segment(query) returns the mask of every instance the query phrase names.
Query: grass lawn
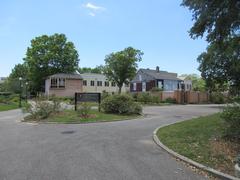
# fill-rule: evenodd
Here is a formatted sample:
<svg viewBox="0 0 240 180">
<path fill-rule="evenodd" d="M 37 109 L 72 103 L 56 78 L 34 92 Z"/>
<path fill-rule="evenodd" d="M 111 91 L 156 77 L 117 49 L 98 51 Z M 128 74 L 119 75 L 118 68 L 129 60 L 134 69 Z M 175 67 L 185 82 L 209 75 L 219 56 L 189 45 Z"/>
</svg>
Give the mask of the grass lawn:
<svg viewBox="0 0 240 180">
<path fill-rule="evenodd" d="M 70 110 L 66 110 L 62 112 L 59 112 L 61 113 L 49 117 L 49 118 L 40 121 L 42 122 L 46 122 L 65 123 L 82 123 L 97 122 L 114 121 L 123 120 L 132 119 L 136 118 L 141 116 L 139 115 L 125 115 L 113 114 L 109 114 L 95 110 L 91 110 L 90 113 L 90 117 L 86 118 L 84 118 L 80 117 L 78 113 L 76 111 Z M 29 120 L 27 118 L 26 121 L 28 121 Z M 30 122 L 32 120 L 30 119 L 29 119 Z"/>
<path fill-rule="evenodd" d="M 19 108 L 18 105 L 19 104 L 12 104 L 14 103 L 8 104 L 0 103 L 0 111 L 5 111 Z"/>
<path fill-rule="evenodd" d="M 179 123 L 161 128 L 157 133 L 158 138 L 159 136 L 160 141 L 171 149 L 195 161 L 219 170 L 223 172 L 228 173 L 234 176 L 234 161 L 238 153 L 240 153 L 240 142 L 235 141 L 223 138 L 224 132 L 224 122 L 220 117 L 219 113 L 213 115 L 202 117 Z"/>
</svg>

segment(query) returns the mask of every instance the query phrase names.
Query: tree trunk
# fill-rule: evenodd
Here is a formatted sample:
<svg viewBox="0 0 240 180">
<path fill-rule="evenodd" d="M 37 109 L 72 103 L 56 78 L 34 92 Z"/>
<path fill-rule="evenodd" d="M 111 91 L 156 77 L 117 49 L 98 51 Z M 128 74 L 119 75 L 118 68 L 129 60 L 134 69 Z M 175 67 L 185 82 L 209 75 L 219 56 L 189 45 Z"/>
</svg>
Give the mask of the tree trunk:
<svg viewBox="0 0 240 180">
<path fill-rule="evenodd" d="M 122 86 L 118 86 L 119 90 L 118 88 L 118 94 L 121 94 Z"/>
</svg>

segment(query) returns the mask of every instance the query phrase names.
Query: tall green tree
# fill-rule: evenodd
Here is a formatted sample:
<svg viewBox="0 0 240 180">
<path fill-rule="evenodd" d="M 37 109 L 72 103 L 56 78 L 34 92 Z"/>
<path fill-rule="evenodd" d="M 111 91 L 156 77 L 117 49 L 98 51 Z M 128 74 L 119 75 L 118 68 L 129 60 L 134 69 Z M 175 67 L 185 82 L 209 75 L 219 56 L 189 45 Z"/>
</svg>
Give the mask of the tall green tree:
<svg viewBox="0 0 240 180">
<path fill-rule="evenodd" d="M 202 73 L 202 78 L 206 79 L 207 87 L 208 87 L 213 90 L 219 89 L 220 90 L 227 90 L 229 84 L 232 93 L 235 94 L 240 91 L 240 38 L 234 38 L 227 41 L 226 41 L 222 44 L 215 43 L 211 43 L 208 47 L 206 52 L 202 53 L 198 58 L 198 62 L 200 63 L 199 69 Z"/>
<path fill-rule="evenodd" d="M 26 79 L 27 79 L 28 73 L 28 67 L 26 63 L 22 63 L 24 64 L 16 64 L 12 70 L 9 76 L 9 79 L 17 79 L 21 77 L 21 78 Z"/>
<path fill-rule="evenodd" d="M 230 37 L 235 37 L 233 36 L 239 35 L 240 21 L 240 4 L 239 0 L 183 0 L 182 5 L 188 8 L 194 14 L 192 15 L 194 22 L 193 26 L 190 30 L 190 37 L 195 38 L 206 36 L 208 42 L 221 41 L 226 40 Z"/>
<path fill-rule="evenodd" d="M 67 40 L 66 36 L 63 34 L 55 34 L 50 36 L 44 35 L 37 37 L 31 41 L 31 46 L 27 50 L 26 56 L 24 59 L 24 61 L 28 67 L 29 71 L 28 77 L 31 82 L 32 87 L 33 91 L 38 92 L 36 91 L 41 91 L 44 85 L 44 81 L 47 76 L 57 73 L 72 73 L 76 71 L 78 67 L 79 59 L 78 53 L 73 43 Z"/>
<path fill-rule="evenodd" d="M 5 82 L 1 84 L 2 88 L 1 86 L 2 91 L 12 92 L 15 93 L 19 93 L 20 91 L 20 83 L 19 79 L 21 76 L 22 80 L 22 86 L 24 85 L 27 79 L 28 73 L 28 68 L 26 64 L 25 63 L 23 64 L 19 64 L 15 65 L 15 66 L 12 70 L 9 76 L 5 81 Z"/>
<path fill-rule="evenodd" d="M 206 80 L 207 87 L 214 90 L 215 89 L 219 90 L 223 89 L 229 85 L 234 92 L 240 92 L 240 76 L 239 78 L 240 70 L 240 2 L 239 0 L 183 0 L 182 5 L 189 8 L 192 11 L 193 15 L 194 24 L 190 30 L 190 35 L 193 39 L 206 36 L 206 38 L 209 43 L 207 50 L 201 54 L 198 58 L 198 62 L 200 63 L 199 69 L 202 73 L 202 77 Z"/>
<path fill-rule="evenodd" d="M 105 64 L 104 73 L 110 81 L 111 81 L 115 82 L 118 87 L 119 91 L 118 91 L 120 95 L 121 92 L 121 88 L 122 90 L 123 83 L 128 84 L 133 79 L 136 74 L 137 69 L 138 65 L 137 63 L 141 61 L 142 59 L 143 52 L 139 50 L 135 49 L 131 47 L 128 47 L 121 51 L 107 55 L 105 59 Z"/>
</svg>

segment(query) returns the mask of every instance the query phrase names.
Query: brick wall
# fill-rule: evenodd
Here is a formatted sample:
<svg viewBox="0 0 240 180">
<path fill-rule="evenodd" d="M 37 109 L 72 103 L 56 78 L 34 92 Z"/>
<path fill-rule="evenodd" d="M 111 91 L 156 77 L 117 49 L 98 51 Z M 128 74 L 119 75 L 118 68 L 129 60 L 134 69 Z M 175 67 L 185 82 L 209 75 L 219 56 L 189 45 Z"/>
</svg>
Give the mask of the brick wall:
<svg viewBox="0 0 240 180">
<path fill-rule="evenodd" d="M 65 88 L 50 88 L 49 86 L 48 94 L 45 95 L 55 95 L 61 97 L 74 97 L 76 91 L 77 92 L 82 92 L 82 80 L 76 79 L 66 79 L 65 84 Z"/>
</svg>

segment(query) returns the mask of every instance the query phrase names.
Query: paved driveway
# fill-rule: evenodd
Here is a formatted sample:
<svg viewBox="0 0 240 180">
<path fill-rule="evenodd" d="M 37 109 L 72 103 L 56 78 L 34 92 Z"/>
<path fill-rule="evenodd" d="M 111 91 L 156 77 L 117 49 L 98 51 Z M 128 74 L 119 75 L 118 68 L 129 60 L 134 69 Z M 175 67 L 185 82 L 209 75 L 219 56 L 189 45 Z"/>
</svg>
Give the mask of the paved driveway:
<svg viewBox="0 0 240 180">
<path fill-rule="evenodd" d="M 60 124 L 44 124 L 38 125 L 22 123 L 18 122 L 22 115 L 19 110 L 14 110 L 0 113 L 0 180 L 126 180 L 176 180 L 205 179 L 196 174 L 178 162 L 152 142 L 152 134 L 155 128 L 161 125 L 203 115 L 211 114 L 220 110 L 216 105 L 192 105 L 183 106 L 180 105 L 176 106 L 154 107 L 145 107 L 143 112 L 149 115 L 143 119 L 114 122 L 72 125 Z"/>
</svg>

